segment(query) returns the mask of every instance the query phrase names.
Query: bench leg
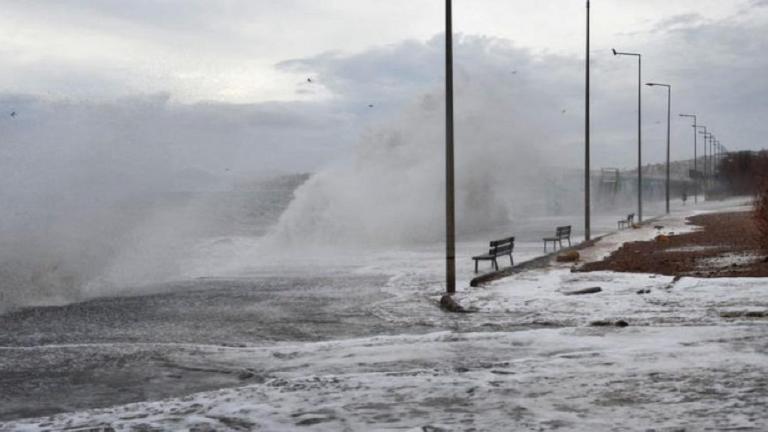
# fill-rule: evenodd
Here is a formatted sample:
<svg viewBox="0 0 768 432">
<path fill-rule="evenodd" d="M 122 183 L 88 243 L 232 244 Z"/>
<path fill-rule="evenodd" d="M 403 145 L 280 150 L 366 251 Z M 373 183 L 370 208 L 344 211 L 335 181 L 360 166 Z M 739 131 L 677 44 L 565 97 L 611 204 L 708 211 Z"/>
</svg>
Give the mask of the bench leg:
<svg viewBox="0 0 768 432">
<path fill-rule="evenodd" d="M 493 264 L 493 265 L 496 271 L 500 270 L 499 269 L 498 263 L 496 259 L 494 257 Z"/>
<path fill-rule="evenodd" d="M 479 273 L 478 272 L 478 261 L 480 260 L 474 260 L 475 262 L 475 274 Z"/>
<path fill-rule="evenodd" d="M 511 266 L 514 266 L 514 262 L 512 254 L 509 255 L 510 259 Z"/>
</svg>

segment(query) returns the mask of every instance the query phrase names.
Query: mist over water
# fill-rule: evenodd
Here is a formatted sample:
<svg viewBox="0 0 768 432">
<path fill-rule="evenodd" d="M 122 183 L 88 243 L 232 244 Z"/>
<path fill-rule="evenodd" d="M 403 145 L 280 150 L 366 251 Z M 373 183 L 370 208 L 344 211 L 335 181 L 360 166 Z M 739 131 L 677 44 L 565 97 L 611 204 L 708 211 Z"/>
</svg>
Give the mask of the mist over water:
<svg viewBox="0 0 768 432">
<path fill-rule="evenodd" d="M 3 133 L 0 226 L 0 311 L 22 305 L 66 303 L 96 296 L 130 293 L 133 287 L 207 275 L 220 267 L 234 269 L 287 259 L 306 251 L 310 255 L 342 253 L 354 246 L 362 249 L 431 244 L 442 241 L 444 230 L 444 96 L 436 81 L 417 83 L 421 94 L 388 101 L 395 109 L 369 110 L 366 118 L 327 114 L 320 104 L 214 104 L 176 105 L 164 95 L 107 102 L 50 101 L 33 97 L 11 96 L 0 99 L 0 108 L 20 114 L 0 121 Z M 556 57 L 537 58 L 502 41 L 466 36 L 456 47 L 461 59 L 456 76 L 456 170 L 457 226 L 460 238 L 508 235 L 510 224 L 546 215 L 581 214 L 579 143 L 581 94 L 579 61 Z M 442 50 L 438 37 L 423 44 L 405 44 L 422 52 L 418 59 L 439 60 Z M 327 85 L 336 92 L 361 92 L 361 82 L 347 88 L 348 78 Z M 384 62 L 398 56 L 400 47 L 373 52 L 374 62 Z M 312 176 L 281 174 L 313 171 Z M 414 70 L 429 65 L 415 62 Z"/>
<path fill-rule="evenodd" d="M 122 294 L 132 287 L 181 278 L 180 262 L 201 238 L 222 235 L 260 235 L 275 221 L 290 198 L 291 191 L 307 176 L 283 177 L 269 181 L 277 172 L 249 159 L 251 150 L 259 148 L 246 128 L 235 128 L 222 143 L 207 136 L 223 124 L 249 123 L 253 108 L 244 107 L 238 115 L 229 115 L 225 106 L 220 112 L 207 106 L 195 108 L 175 106 L 162 96 L 105 103 L 72 101 L 52 102 L 36 98 L 15 96 L 0 100 L 3 111 L 16 111 L 18 116 L 0 118 L 3 140 L 0 161 L 0 201 L 0 312 L 19 306 L 62 304 L 102 295 Z M 270 164 L 273 158 L 265 158 L 261 163 Z M 271 138 L 265 134 L 262 139 L 268 144 Z"/>
</svg>

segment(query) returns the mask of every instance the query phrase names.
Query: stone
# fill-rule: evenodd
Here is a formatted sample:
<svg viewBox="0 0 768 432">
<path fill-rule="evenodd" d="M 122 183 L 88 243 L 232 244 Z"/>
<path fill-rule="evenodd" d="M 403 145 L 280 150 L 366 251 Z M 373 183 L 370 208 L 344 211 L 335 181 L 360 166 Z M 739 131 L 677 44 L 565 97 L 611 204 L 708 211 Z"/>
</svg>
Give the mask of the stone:
<svg viewBox="0 0 768 432">
<path fill-rule="evenodd" d="M 768 317 L 768 311 L 750 311 L 744 315 L 748 318 L 764 318 Z"/>
<path fill-rule="evenodd" d="M 719 315 L 720 315 L 721 318 L 737 318 L 745 316 L 743 311 L 721 311 Z"/>
<path fill-rule="evenodd" d="M 243 369 L 245 370 L 240 371 L 238 375 L 238 379 L 243 380 L 247 380 L 252 378 L 256 375 L 253 372 L 247 369 Z"/>
<path fill-rule="evenodd" d="M 607 327 L 612 325 L 613 324 L 609 321 L 604 320 L 600 320 L 598 321 L 591 321 L 589 325 L 593 327 Z"/>
<path fill-rule="evenodd" d="M 440 303 L 440 307 L 444 310 L 448 312 L 455 313 L 466 313 L 467 311 L 459 304 L 451 296 L 446 294 L 441 298 Z"/>
<path fill-rule="evenodd" d="M 629 323 L 623 320 L 619 320 L 615 322 L 612 322 L 608 320 L 600 320 L 596 321 L 590 322 L 589 326 L 596 327 L 613 327 L 613 326 L 621 328 L 628 327 Z"/>
<path fill-rule="evenodd" d="M 642 290 L 638 290 L 637 293 L 639 295 L 644 295 L 652 293 L 650 289 L 640 289 Z"/>
<path fill-rule="evenodd" d="M 591 287 L 593 288 L 588 288 L 574 291 L 566 292 L 562 293 L 567 296 L 579 295 L 583 295 L 594 294 L 602 292 L 602 288 L 598 287 Z"/>
</svg>

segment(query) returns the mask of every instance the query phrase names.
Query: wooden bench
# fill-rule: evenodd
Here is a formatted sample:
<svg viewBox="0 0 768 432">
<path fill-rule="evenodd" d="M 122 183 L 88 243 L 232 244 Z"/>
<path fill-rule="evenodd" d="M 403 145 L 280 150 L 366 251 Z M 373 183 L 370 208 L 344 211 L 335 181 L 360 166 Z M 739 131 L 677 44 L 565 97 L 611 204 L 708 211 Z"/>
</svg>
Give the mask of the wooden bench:
<svg viewBox="0 0 768 432">
<path fill-rule="evenodd" d="M 554 237 L 543 238 L 544 244 L 544 252 L 547 253 L 547 243 L 552 242 L 555 250 L 557 250 L 557 246 L 559 243 L 561 250 L 563 247 L 563 240 L 567 240 L 570 247 L 571 245 L 571 226 L 562 226 L 556 228 L 556 232 Z"/>
<path fill-rule="evenodd" d="M 634 212 L 633 214 L 629 214 L 626 219 L 620 220 L 618 222 L 618 229 L 620 230 L 623 228 L 631 228 L 634 224 L 634 216 L 635 218 Z"/>
<path fill-rule="evenodd" d="M 514 265 L 514 261 L 512 255 L 514 249 L 515 237 L 511 237 L 505 239 L 493 241 L 490 242 L 489 251 L 487 254 L 473 257 L 475 264 L 475 273 L 478 273 L 478 265 L 479 261 L 492 261 L 492 265 L 497 272 L 499 268 L 497 260 L 498 257 L 507 255 L 509 256 L 511 265 Z"/>
</svg>

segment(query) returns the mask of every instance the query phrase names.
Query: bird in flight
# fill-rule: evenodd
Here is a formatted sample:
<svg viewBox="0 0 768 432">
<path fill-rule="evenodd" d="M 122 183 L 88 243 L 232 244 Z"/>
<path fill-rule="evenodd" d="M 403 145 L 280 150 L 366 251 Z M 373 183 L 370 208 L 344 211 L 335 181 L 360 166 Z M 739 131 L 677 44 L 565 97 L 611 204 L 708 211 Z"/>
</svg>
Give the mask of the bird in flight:
<svg viewBox="0 0 768 432">
<path fill-rule="evenodd" d="M 17 115 L 17 114 L 14 110 L 10 115 L 10 116 L 15 118 Z"/>
<path fill-rule="evenodd" d="M 307 82 L 310 83 L 312 83 L 313 82 L 311 78 L 307 78 Z"/>
<path fill-rule="evenodd" d="M 368 106 L 369 108 L 373 108 L 375 106 L 373 104 L 369 104 Z"/>
</svg>

